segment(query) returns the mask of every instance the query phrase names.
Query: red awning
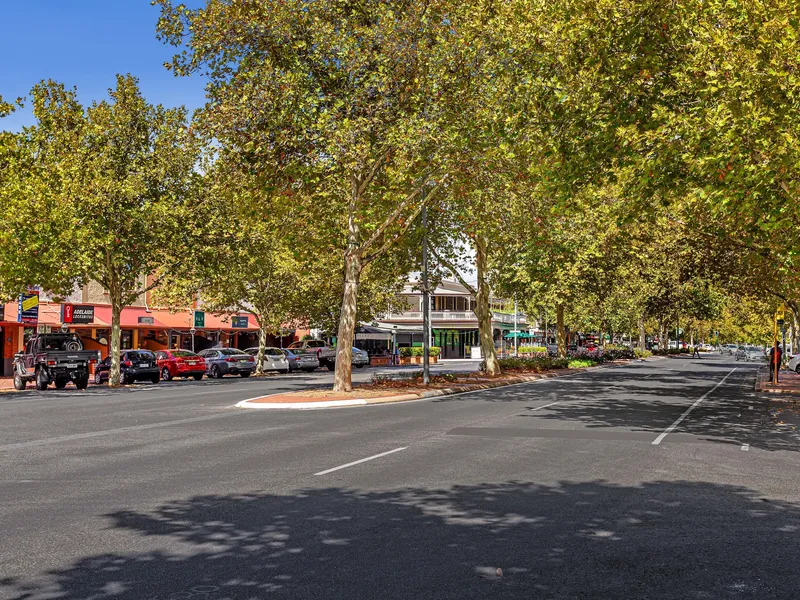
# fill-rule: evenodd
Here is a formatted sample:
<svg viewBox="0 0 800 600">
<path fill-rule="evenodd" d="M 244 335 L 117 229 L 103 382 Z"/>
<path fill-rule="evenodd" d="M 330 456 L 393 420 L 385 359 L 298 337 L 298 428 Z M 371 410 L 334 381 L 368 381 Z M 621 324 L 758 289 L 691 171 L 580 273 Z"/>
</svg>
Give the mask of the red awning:
<svg viewBox="0 0 800 600">
<path fill-rule="evenodd" d="M 166 310 L 147 309 L 143 307 L 127 307 L 122 310 L 121 319 L 121 329 L 139 328 L 189 330 L 193 324 L 193 310 L 184 310 L 173 312 Z M 221 315 L 206 312 L 204 330 L 242 331 L 258 331 L 254 315 L 243 312 L 233 316 L 247 317 L 248 326 L 244 328 L 233 328 L 231 315 Z M 61 327 L 61 303 L 43 302 L 39 306 L 39 324 L 55 327 Z M 74 328 L 110 328 L 112 319 L 111 307 L 107 305 L 94 304 L 94 319 L 93 323 L 69 325 Z M 5 322 L 16 325 L 18 305 L 13 302 L 5 305 Z"/>
</svg>

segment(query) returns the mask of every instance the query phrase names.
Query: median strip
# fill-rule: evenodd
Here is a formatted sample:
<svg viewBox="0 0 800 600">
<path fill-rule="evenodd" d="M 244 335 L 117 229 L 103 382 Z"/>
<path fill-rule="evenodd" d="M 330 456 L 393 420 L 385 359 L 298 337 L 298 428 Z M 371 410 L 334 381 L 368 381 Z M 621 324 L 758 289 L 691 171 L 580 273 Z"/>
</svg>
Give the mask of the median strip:
<svg viewBox="0 0 800 600">
<path fill-rule="evenodd" d="M 352 392 L 346 393 L 318 390 L 308 390 L 268 395 L 239 402 L 235 406 L 240 408 L 259 409 L 283 409 L 306 410 L 349 407 L 420 400 L 523 384 L 558 377 L 564 377 L 595 369 L 613 366 L 616 363 L 607 363 L 602 366 L 523 374 L 507 374 L 496 377 L 489 377 L 481 375 L 465 377 L 455 381 L 438 381 L 427 387 L 413 381 L 401 382 L 389 382 L 356 386 Z"/>
</svg>

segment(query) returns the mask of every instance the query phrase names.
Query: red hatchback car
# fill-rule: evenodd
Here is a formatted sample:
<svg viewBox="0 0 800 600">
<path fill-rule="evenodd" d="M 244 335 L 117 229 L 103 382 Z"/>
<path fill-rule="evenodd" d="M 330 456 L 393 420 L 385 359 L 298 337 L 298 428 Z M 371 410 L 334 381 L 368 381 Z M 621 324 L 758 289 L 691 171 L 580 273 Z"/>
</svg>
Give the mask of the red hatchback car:
<svg viewBox="0 0 800 600">
<path fill-rule="evenodd" d="M 168 381 L 174 378 L 179 377 L 187 378 L 192 377 L 198 381 L 202 379 L 206 370 L 206 366 L 204 358 L 191 351 L 185 350 L 167 350 L 156 352 L 157 363 L 160 370 L 162 380 Z"/>
</svg>

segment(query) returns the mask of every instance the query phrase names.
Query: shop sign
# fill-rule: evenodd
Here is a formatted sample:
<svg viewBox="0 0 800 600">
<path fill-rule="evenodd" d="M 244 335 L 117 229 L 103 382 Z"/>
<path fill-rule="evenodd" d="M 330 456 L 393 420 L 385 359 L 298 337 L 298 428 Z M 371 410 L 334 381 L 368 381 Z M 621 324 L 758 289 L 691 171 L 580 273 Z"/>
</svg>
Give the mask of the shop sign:
<svg viewBox="0 0 800 600">
<path fill-rule="evenodd" d="M 20 294 L 18 305 L 18 316 L 17 320 L 21 323 L 34 324 L 38 324 L 39 300 L 39 290 L 30 290 L 26 293 Z"/>
<path fill-rule="evenodd" d="M 150 316 L 139 316 L 137 320 L 139 325 L 154 325 L 155 323 L 154 317 Z"/>
<path fill-rule="evenodd" d="M 195 310 L 194 315 L 193 323 L 194 328 L 205 328 L 205 315 L 204 311 Z"/>
<path fill-rule="evenodd" d="M 238 317 L 234 316 L 231 320 L 232 328 L 248 328 L 248 317 L 246 316 L 242 317 Z"/>
<path fill-rule="evenodd" d="M 94 322 L 94 306 L 88 305 L 84 305 L 62 304 L 61 309 L 61 322 L 65 324 L 89 324 Z"/>
</svg>

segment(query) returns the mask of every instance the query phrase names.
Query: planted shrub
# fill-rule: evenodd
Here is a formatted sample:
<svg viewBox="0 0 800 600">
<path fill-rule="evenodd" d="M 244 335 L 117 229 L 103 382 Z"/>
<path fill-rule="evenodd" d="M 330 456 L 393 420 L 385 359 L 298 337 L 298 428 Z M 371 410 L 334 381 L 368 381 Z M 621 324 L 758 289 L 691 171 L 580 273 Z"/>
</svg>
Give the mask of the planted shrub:
<svg viewBox="0 0 800 600">
<path fill-rule="evenodd" d="M 523 345 L 518 348 L 518 353 L 523 354 L 547 354 L 547 348 L 542 346 Z"/>
</svg>

